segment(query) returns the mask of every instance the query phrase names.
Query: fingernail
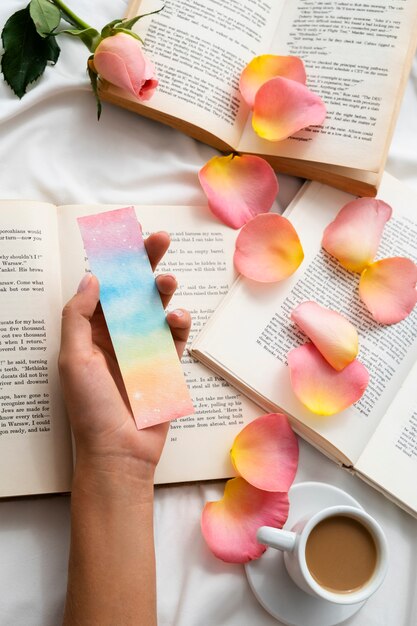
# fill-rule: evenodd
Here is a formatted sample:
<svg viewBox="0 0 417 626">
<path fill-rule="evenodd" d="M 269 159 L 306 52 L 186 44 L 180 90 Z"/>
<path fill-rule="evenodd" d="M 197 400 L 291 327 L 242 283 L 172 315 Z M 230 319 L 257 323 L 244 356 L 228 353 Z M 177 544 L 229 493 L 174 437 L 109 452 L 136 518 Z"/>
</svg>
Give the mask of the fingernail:
<svg viewBox="0 0 417 626">
<path fill-rule="evenodd" d="M 92 276 L 91 273 L 86 273 L 80 282 L 78 287 L 77 289 L 77 293 L 80 293 L 84 291 L 87 287 L 90 281 Z"/>
<path fill-rule="evenodd" d="M 159 274 L 157 277 L 158 282 L 161 279 L 167 278 L 167 277 L 172 279 L 176 281 L 176 279 L 174 275 L 172 274 L 166 273 L 168 274 Z"/>
<path fill-rule="evenodd" d="M 182 317 L 184 316 L 184 312 L 182 310 L 178 309 L 177 309 L 173 311 L 172 310 L 172 315 L 173 314 L 177 317 Z"/>
</svg>

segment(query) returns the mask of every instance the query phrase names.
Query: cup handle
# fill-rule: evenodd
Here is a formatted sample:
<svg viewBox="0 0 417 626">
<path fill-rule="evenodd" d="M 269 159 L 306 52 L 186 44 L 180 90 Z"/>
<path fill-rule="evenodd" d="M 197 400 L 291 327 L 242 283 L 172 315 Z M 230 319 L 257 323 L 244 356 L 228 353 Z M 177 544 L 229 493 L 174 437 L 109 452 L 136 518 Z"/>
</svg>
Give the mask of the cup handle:
<svg viewBox="0 0 417 626">
<path fill-rule="evenodd" d="M 266 526 L 263 526 L 258 529 L 256 537 L 258 542 L 282 551 L 291 551 L 294 549 L 296 541 L 296 533 Z"/>
</svg>

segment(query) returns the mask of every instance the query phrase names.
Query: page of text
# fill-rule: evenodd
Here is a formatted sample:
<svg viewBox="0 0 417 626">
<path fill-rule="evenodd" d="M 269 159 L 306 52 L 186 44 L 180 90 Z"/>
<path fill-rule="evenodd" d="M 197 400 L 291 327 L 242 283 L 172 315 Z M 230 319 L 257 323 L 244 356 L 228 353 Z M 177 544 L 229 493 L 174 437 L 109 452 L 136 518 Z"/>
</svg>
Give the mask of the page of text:
<svg viewBox="0 0 417 626">
<path fill-rule="evenodd" d="M 198 350 L 208 354 L 240 380 L 317 432 L 340 450 L 354 463 L 363 449 L 417 356 L 417 310 L 399 324 L 384 327 L 374 322 L 358 296 L 359 275 L 348 272 L 321 248 L 321 239 L 324 228 L 333 219 L 337 212 L 352 196 L 317 183 L 310 185 L 289 215 L 300 237 L 306 257 L 296 273 L 281 283 L 265 285 L 242 279 L 237 282 L 231 294 L 223 303 L 199 342 Z M 353 406 L 339 414 L 328 418 L 315 416 L 303 407 L 292 392 L 287 364 L 287 354 L 289 350 L 306 342 L 306 337 L 290 320 L 291 311 L 300 303 L 312 299 L 322 305 L 340 312 L 357 327 L 360 340 L 359 358 L 370 371 L 370 383 L 363 397 Z M 417 219 L 409 217 L 417 213 L 417 197 L 394 179 L 385 174 L 379 196 L 394 207 L 394 216 L 386 227 L 378 256 L 408 256 L 417 262 Z"/>
<path fill-rule="evenodd" d="M 135 28 L 144 41 L 146 51 L 155 65 L 159 86 L 149 104 L 151 108 L 176 116 L 217 136 L 230 145 L 236 146 L 248 114 L 248 108 L 242 101 L 238 87 L 240 73 L 251 58 L 268 50 L 285 0 L 232 0 L 228 2 L 217 0 L 191 0 L 185 3 L 181 0 L 166 0 L 164 8 L 159 14 L 140 20 Z M 131 6 L 129 16 L 155 10 L 155 0 L 143 0 Z"/>
<path fill-rule="evenodd" d="M 229 451 L 234 438 L 244 425 L 262 413 L 260 409 L 186 353 L 183 358 L 183 368 L 195 409 L 195 414 L 172 422 L 163 454 L 156 473 L 156 483 L 162 483 L 221 478 L 234 475 L 229 456 Z M 235 277 L 232 260 L 236 232 L 217 221 L 205 207 L 154 207 L 137 207 L 137 214 L 145 235 L 162 229 L 170 232 L 172 244 L 156 272 L 174 274 L 178 282 L 178 288 L 169 308 L 187 308 L 191 313 L 193 322 L 191 335 L 195 335 L 204 325 L 228 290 Z M 76 221 L 76 216 L 89 214 L 116 207 L 91 206 L 87 207 L 60 207 L 60 222 L 62 258 L 70 260 L 67 264 L 63 263 L 63 280 L 64 298 L 69 299 L 76 289 L 81 276 L 86 269 L 86 261 Z"/>
<path fill-rule="evenodd" d="M 417 476 L 417 364 L 415 364 L 409 375 L 399 390 L 388 410 L 356 464 L 356 469 L 385 490 L 393 494 L 402 502 L 417 512 L 417 494 L 415 477 Z"/>
<path fill-rule="evenodd" d="M 69 429 L 60 397 L 57 367 L 57 357 L 60 339 L 60 316 L 62 307 L 56 208 L 46 204 L 14 202 L 1 202 L 0 219 L 0 292 L 1 296 L 0 325 L 0 496 L 69 491 L 72 469 L 71 442 Z"/>
<path fill-rule="evenodd" d="M 288 54 L 301 57 L 305 63 L 309 88 L 321 96 L 327 107 L 327 117 L 322 127 L 311 127 L 297 133 L 286 141 L 274 144 L 260 139 L 254 134 L 250 118 L 238 150 L 298 158 L 373 171 L 380 170 L 382 156 L 386 149 L 392 117 L 404 80 L 404 68 L 407 58 L 411 58 L 411 41 L 416 38 L 417 4 L 412 0 L 402 0 L 355 2 L 319 0 L 292 0 L 285 5 L 271 50 L 275 54 Z"/>
</svg>

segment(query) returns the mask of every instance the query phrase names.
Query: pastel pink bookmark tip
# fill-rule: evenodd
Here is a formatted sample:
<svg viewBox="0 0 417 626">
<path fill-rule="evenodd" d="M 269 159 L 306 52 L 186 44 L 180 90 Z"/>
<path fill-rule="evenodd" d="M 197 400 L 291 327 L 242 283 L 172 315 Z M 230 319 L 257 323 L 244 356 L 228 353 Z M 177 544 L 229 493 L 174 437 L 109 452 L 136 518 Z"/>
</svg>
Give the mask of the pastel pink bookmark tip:
<svg viewBox="0 0 417 626">
<path fill-rule="evenodd" d="M 354 326 L 340 313 L 324 307 L 313 301 L 308 301 L 300 304 L 292 311 L 291 318 L 313 343 L 330 365 L 337 370 L 341 370 L 357 357 L 359 344 L 358 334 Z"/>
<path fill-rule="evenodd" d="M 253 110 L 252 125 L 254 130 L 260 137 L 273 142 L 281 141 L 309 126 L 322 124 L 326 116 L 326 108 L 320 97 L 311 91 L 302 83 L 282 77 L 276 77 L 263 84 L 256 93 Z"/>
<path fill-rule="evenodd" d="M 214 156 L 199 172 L 200 183 L 207 197 L 209 208 L 220 221 L 237 230 L 258 214 L 268 212 L 272 206 L 279 189 L 277 179 L 273 169 L 264 159 L 251 155 L 236 156 L 232 154 L 224 157 Z"/>
<path fill-rule="evenodd" d="M 288 358 L 291 385 L 295 394 L 301 403 L 311 412 L 319 415 L 328 416 L 341 412 L 359 400 L 365 391 L 369 381 L 369 374 L 364 365 L 355 359 L 341 371 L 335 370 L 324 358 L 312 343 L 308 343 L 289 351 Z"/>
<path fill-rule="evenodd" d="M 263 491 L 251 485 L 241 477 L 227 481 L 223 498 L 216 502 L 207 502 L 203 510 L 201 520 L 201 527 L 203 536 L 209 548 L 217 558 L 230 563 L 244 563 L 258 558 L 265 552 L 266 546 L 259 544 L 256 538 L 256 533 L 260 526 L 266 525 L 281 528 L 287 520 L 289 507 L 288 493 Z"/>
<path fill-rule="evenodd" d="M 306 74 L 303 62 L 300 58 L 293 56 L 286 56 L 270 55 L 268 54 L 255 57 L 250 62 L 244 69 L 241 74 L 239 84 L 240 91 L 244 99 L 249 106 L 253 108 L 256 94 L 261 86 L 271 79 L 280 76 L 305 84 L 306 80 Z"/>
<path fill-rule="evenodd" d="M 303 260 L 304 252 L 296 230 L 287 218 L 272 213 L 257 216 L 242 228 L 236 240 L 234 258 L 234 264 L 238 272 L 250 279 L 261 282 L 275 282 L 285 279 L 295 272 Z"/>
<path fill-rule="evenodd" d="M 262 416 L 249 423 L 235 438 L 231 451 L 232 463 L 239 474 L 248 482 L 259 489 L 274 492 L 287 492 L 293 482 L 297 470 L 298 460 L 298 444 L 297 439 L 285 415 L 280 413 L 270 413 Z"/>
<path fill-rule="evenodd" d="M 369 265 L 362 273 L 359 285 L 359 295 L 375 320 L 382 324 L 395 324 L 406 318 L 413 310 L 417 301 L 417 266 L 411 259 L 400 257 L 393 257 L 380 260 Z"/>
<path fill-rule="evenodd" d="M 377 252 L 385 225 L 392 215 L 392 208 L 385 202 L 372 198 L 359 198 L 348 203 L 341 208 L 336 217 L 325 229 L 322 241 L 323 248 L 334 257 L 348 270 L 360 273 L 367 265 L 373 261 Z"/>
</svg>

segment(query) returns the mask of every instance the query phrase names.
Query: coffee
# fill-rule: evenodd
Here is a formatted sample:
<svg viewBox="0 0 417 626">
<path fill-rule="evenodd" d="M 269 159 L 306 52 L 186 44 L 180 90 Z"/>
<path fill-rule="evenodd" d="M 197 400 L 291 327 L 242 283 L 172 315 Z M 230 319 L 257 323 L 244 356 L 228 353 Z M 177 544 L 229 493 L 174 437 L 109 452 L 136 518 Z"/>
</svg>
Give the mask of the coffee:
<svg viewBox="0 0 417 626">
<path fill-rule="evenodd" d="M 312 576 L 321 587 L 336 593 L 348 593 L 356 591 L 365 585 L 370 579 L 375 570 L 378 558 L 376 545 L 372 535 L 364 524 L 352 517 L 345 515 L 334 515 L 323 520 L 314 527 L 308 536 L 305 555 L 307 566 Z"/>
</svg>

